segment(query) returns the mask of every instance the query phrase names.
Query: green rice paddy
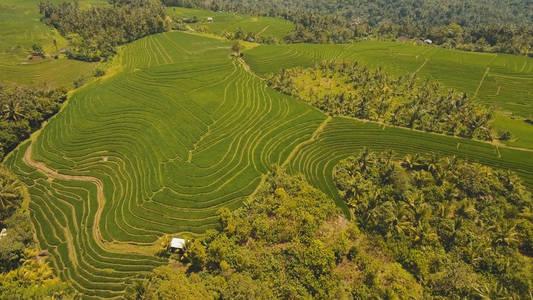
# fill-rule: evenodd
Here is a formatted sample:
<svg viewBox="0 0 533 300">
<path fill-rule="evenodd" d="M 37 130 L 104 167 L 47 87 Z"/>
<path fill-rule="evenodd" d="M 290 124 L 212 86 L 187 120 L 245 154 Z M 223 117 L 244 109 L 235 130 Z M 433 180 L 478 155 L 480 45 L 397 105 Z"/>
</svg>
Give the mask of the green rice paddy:
<svg viewBox="0 0 533 300">
<path fill-rule="evenodd" d="M 221 35 L 225 32 L 234 32 L 239 29 L 243 30 L 246 33 L 253 32 L 259 36 L 268 37 L 272 37 L 279 41 L 283 40 L 286 35 L 292 31 L 294 26 L 291 22 L 277 18 L 265 17 L 257 17 L 242 15 L 226 12 L 216 12 L 205 10 L 192 9 L 177 7 L 168 8 L 167 13 L 171 16 L 178 18 L 186 18 L 191 19 L 196 17 L 199 23 L 189 24 L 192 29 L 197 30 L 202 27 L 209 33 Z M 207 22 L 209 17 L 213 18 L 213 22 Z"/>
</svg>

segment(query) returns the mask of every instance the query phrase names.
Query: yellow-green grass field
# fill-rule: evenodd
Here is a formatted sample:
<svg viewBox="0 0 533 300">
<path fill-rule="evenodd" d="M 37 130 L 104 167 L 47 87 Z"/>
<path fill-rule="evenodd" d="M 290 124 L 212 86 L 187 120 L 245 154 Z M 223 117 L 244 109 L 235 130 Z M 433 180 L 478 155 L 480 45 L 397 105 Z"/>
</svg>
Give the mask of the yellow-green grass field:
<svg viewBox="0 0 533 300">
<path fill-rule="evenodd" d="M 490 144 L 341 118 L 330 118 L 307 104 L 270 89 L 240 61 L 231 57 L 231 42 L 178 32 L 171 32 L 143 38 L 124 47 L 115 62 L 121 66 L 116 74 L 91 83 L 75 92 L 62 111 L 49 121 L 44 128 L 10 154 L 4 164 L 17 174 L 28 187 L 31 197 L 30 209 L 40 246 L 52 253 L 52 264 L 57 273 L 88 299 L 121 298 L 126 284 L 166 261 L 154 256 L 158 238 L 165 234 L 188 237 L 217 226 L 217 210 L 222 207 L 237 208 L 256 190 L 265 174 L 275 165 L 285 166 L 293 173 L 302 173 L 314 185 L 325 191 L 343 207 L 331 181 L 332 168 L 337 161 L 355 153 L 366 146 L 373 150 L 392 149 L 400 153 L 439 153 L 457 156 L 492 166 L 516 171 L 529 187 L 533 188 L 533 153 Z"/>
<path fill-rule="evenodd" d="M 187 18 L 191 19 L 194 17 L 198 17 L 198 23 L 188 24 L 192 29 L 197 30 L 202 27 L 209 33 L 221 35 L 225 32 L 234 32 L 240 28 L 246 33 L 251 32 L 264 37 L 272 37 L 279 41 L 283 40 L 284 37 L 293 30 L 293 24 L 289 21 L 278 18 L 264 17 L 257 17 L 242 15 L 226 12 L 215 12 L 207 10 L 192 9 L 177 7 L 172 7 L 167 9 L 167 13 L 171 16 L 179 18 Z M 213 22 L 208 22 L 207 19 L 209 17 L 213 18 Z"/>
<path fill-rule="evenodd" d="M 18 83 L 32 85 L 71 86 L 73 80 L 82 75 L 89 73 L 95 67 L 88 63 L 69 60 L 61 56 L 58 60 L 51 58 L 35 61 L 28 61 L 32 45 L 37 44 L 41 45 L 47 54 L 54 54 L 67 46 L 67 41 L 54 29 L 46 25 L 40 21 L 39 6 L 39 1 L 31 0 L 1 0 L 0 6 L 0 82 Z M 91 5 L 102 5 L 106 0 L 83 0 L 79 2 L 82 7 L 87 7 Z M 63 0 L 53 0 L 52 2 L 63 2 Z"/>
<path fill-rule="evenodd" d="M 282 45 L 263 45 L 245 52 L 245 59 L 254 71 L 261 75 L 297 66 L 308 67 L 322 60 L 336 60 L 357 61 L 373 68 L 381 67 L 392 74 L 399 76 L 415 72 L 420 78 L 436 80 L 444 85 L 468 93 L 476 102 L 493 107 L 498 111 L 511 113 L 522 120 L 508 118 L 507 114 L 499 113 L 498 119 L 493 125 L 497 131 L 511 130 L 516 139 L 504 143 L 510 146 L 533 148 L 533 142 L 530 137 L 533 130 L 533 125 L 523 122 L 525 118 L 533 119 L 533 58 L 502 54 L 467 52 L 428 46 L 417 46 L 403 43 L 375 41 L 368 41 L 347 45 L 314 45 L 304 44 Z M 514 124 L 508 127 L 507 122 Z"/>
</svg>

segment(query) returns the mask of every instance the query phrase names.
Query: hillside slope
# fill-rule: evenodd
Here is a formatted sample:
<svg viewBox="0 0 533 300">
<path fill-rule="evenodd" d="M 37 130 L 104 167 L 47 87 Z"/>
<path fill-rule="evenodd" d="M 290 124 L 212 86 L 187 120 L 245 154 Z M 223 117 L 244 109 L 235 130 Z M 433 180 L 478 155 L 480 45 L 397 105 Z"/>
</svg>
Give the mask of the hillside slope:
<svg viewBox="0 0 533 300">
<path fill-rule="evenodd" d="M 195 235 L 215 226 L 217 209 L 239 207 L 244 199 L 255 192 L 272 165 L 288 166 L 293 173 L 302 172 L 311 182 L 342 204 L 331 185 L 331 169 L 334 163 L 366 145 L 373 149 L 392 148 L 399 152 L 437 152 L 464 157 L 494 166 L 516 170 L 533 188 L 533 162 L 531 152 L 498 148 L 489 144 L 389 127 L 347 119 L 331 119 L 310 106 L 270 89 L 238 60 L 230 57 L 232 43 L 179 32 L 172 32 L 147 37 L 127 45 L 117 57 L 123 71 L 83 87 L 74 93 L 65 107 L 44 129 L 12 153 L 4 163 L 28 185 L 31 196 L 30 210 L 41 248 L 49 250 L 53 257 L 53 264 L 59 275 L 87 298 L 117 298 L 123 295 L 125 283 L 163 263 L 154 254 L 158 238 L 165 234 Z"/>
</svg>

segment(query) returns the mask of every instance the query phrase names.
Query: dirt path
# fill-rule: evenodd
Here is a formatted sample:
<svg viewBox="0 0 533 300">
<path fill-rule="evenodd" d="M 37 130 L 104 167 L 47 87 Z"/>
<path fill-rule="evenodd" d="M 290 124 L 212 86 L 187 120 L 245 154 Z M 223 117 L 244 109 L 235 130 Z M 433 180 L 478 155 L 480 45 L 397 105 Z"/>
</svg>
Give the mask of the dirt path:
<svg viewBox="0 0 533 300">
<path fill-rule="evenodd" d="M 243 67 L 245 71 L 254 76 L 262 81 L 265 81 L 265 79 L 261 77 L 251 70 L 249 66 L 244 60 L 242 57 L 239 57 L 238 60 Z"/>
<path fill-rule="evenodd" d="M 92 232 L 97 245 L 106 251 L 118 253 L 130 253 L 146 255 L 153 255 L 156 248 L 156 242 L 151 245 L 142 245 L 125 242 L 108 242 L 103 239 L 99 228 L 102 212 L 106 201 L 102 181 L 96 177 L 60 174 L 57 170 L 52 169 L 42 162 L 33 160 L 31 156 L 32 150 L 32 144 L 30 144 L 25 153 L 22 161 L 29 166 L 38 170 L 49 178 L 70 181 L 80 181 L 89 182 L 95 185 L 97 189 L 97 195 L 98 207 L 94 217 Z"/>
<path fill-rule="evenodd" d="M 414 73 L 415 74 L 416 74 L 426 65 L 429 60 L 430 59 L 426 58 L 422 65 L 418 68 L 417 69 Z"/>
<path fill-rule="evenodd" d="M 256 36 L 258 36 L 265 32 L 270 26 L 271 25 L 268 25 L 265 27 L 256 34 Z"/>
<path fill-rule="evenodd" d="M 485 79 L 488 74 L 490 70 L 490 67 L 487 67 L 484 73 L 476 90 L 472 98 L 474 99 L 477 98 L 479 92 Z"/>
</svg>

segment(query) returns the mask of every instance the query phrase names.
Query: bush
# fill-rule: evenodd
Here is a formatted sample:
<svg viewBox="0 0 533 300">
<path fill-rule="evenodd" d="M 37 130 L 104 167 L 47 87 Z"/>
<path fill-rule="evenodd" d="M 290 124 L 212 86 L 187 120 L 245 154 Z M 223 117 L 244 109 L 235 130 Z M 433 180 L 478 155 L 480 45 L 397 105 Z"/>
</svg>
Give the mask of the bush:
<svg viewBox="0 0 533 300">
<path fill-rule="evenodd" d="M 79 77 L 73 81 L 73 84 L 75 88 L 78 88 L 84 85 L 87 81 L 87 77 L 83 75 Z"/>
<path fill-rule="evenodd" d="M 105 70 L 101 67 L 96 67 L 93 72 L 93 76 L 96 77 L 100 77 L 105 75 Z"/>
<path fill-rule="evenodd" d="M 503 141 L 507 141 L 511 139 L 512 137 L 512 135 L 510 131 L 503 131 L 505 132 L 501 132 L 498 139 Z"/>
</svg>

